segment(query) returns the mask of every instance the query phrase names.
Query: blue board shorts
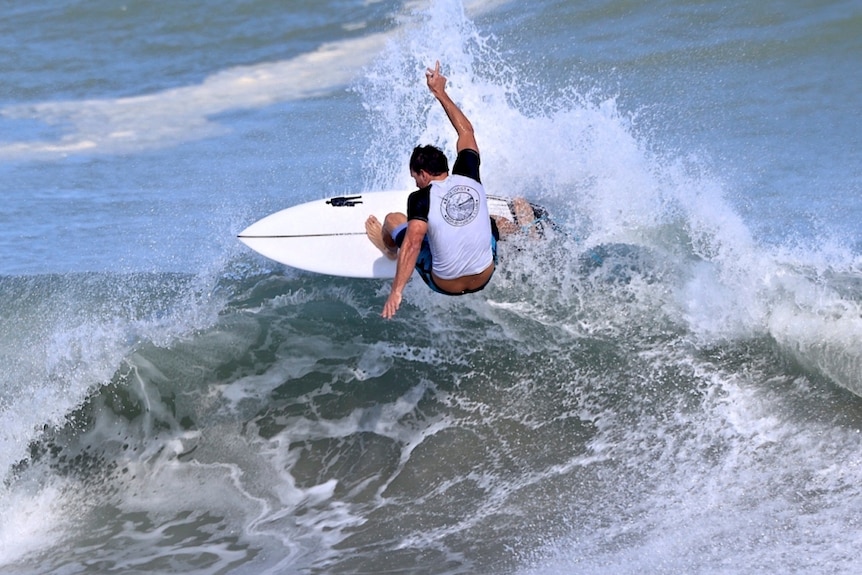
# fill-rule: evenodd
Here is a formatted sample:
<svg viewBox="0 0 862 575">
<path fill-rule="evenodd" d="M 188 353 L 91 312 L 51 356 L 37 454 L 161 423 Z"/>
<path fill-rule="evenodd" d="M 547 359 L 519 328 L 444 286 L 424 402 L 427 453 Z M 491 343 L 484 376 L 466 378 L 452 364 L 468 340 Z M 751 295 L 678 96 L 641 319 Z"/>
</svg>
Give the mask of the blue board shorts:
<svg viewBox="0 0 862 575">
<path fill-rule="evenodd" d="M 455 293 L 446 291 L 442 289 L 434 283 L 432 275 L 433 264 L 429 241 L 426 234 L 423 240 L 416 263 L 415 268 L 424 282 L 431 290 L 444 295 L 456 296 L 481 291 L 487 284 L 487 282 L 478 288 Z M 392 238 L 396 245 L 400 248 L 406 235 L 407 223 L 403 223 L 392 231 Z M 491 246 L 493 255 L 493 260 L 496 266 L 498 261 L 497 250 L 497 242 L 499 238 L 499 234 L 496 224 L 492 218 L 491 222 L 492 226 Z"/>
</svg>

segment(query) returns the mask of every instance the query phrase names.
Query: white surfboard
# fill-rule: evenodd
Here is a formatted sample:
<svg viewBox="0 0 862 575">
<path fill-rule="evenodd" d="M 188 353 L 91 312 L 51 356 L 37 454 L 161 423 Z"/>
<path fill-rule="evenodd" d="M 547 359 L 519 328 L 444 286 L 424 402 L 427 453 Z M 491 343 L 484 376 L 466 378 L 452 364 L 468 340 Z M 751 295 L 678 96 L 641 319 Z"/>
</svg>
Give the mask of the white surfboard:
<svg viewBox="0 0 862 575">
<path fill-rule="evenodd" d="M 268 258 L 289 266 L 308 271 L 338 276 L 361 278 L 393 278 L 397 264 L 383 255 L 366 237 L 365 222 L 369 215 L 375 215 L 382 221 L 388 212 L 405 212 L 410 190 L 366 193 L 316 200 L 279 211 L 253 223 L 239 234 L 239 239 L 252 249 Z M 496 196 L 488 196 L 489 214 L 514 220 L 510 199 Z M 534 206 L 538 210 L 544 211 L 541 207 Z"/>
</svg>

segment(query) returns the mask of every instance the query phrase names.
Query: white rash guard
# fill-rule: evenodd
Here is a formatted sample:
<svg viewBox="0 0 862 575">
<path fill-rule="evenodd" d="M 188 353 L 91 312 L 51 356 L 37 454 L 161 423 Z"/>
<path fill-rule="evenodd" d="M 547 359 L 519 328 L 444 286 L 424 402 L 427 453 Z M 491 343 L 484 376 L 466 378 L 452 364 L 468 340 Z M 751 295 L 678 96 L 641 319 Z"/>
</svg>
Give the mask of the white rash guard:
<svg viewBox="0 0 862 575">
<path fill-rule="evenodd" d="M 433 274 L 443 279 L 454 279 L 483 272 L 494 260 L 491 244 L 492 231 L 485 190 L 479 179 L 479 157 L 476 151 L 467 149 L 460 152 L 450 176 L 444 180 L 435 181 L 430 185 L 411 194 L 408 201 L 408 219 L 419 219 L 428 222 L 427 235 L 432 256 Z"/>
</svg>

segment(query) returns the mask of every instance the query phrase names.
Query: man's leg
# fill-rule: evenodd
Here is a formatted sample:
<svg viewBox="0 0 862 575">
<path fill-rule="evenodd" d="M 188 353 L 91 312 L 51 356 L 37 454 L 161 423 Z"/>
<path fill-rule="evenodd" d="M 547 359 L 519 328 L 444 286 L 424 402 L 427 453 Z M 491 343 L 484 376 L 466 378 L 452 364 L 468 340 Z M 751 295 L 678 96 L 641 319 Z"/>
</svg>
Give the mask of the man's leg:
<svg viewBox="0 0 862 575">
<path fill-rule="evenodd" d="M 397 258 L 398 246 L 391 234 L 400 226 L 407 223 L 407 218 L 405 214 L 396 212 L 387 214 L 382 225 L 374 215 L 370 215 L 365 223 L 366 233 L 370 241 L 387 257 L 393 260 Z"/>
</svg>

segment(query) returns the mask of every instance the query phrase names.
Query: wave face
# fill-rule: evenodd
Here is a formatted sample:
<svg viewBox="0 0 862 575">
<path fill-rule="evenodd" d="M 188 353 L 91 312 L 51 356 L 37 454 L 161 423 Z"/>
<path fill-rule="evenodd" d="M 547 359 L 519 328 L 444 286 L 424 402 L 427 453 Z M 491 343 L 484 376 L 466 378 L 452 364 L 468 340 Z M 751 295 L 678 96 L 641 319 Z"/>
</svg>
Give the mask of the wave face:
<svg viewBox="0 0 862 575">
<path fill-rule="evenodd" d="M 0 298 L 0 573 L 568 573 L 851 572 L 857 564 L 862 404 L 862 292 L 858 238 L 859 164 L 854 74 L 860 15 L 853 3 L 833 3 L 812 13 L 764 4 L 730 11 L 679 0 L 651 10 L 600 2 L 569 6 L 440 0 L 429 3 L 253 2 L 229 10 L 186 1 L 159 18 L 144 7 L 67 3 L 11 9 L 0 49 L 7 52 L 39 23 L 41 51 L 26 52 L 10 75 L 13 91 L 0 104 L 2 170 L 11 190 L 2 211 Z M 515 237 L 501 244 L 501 264 L 487 290 L 447 299 L 413 281 L 395 320 L 379 318 L 389 283 L 317 276 L 275 266 L 243 248 L 234 233 L 271 211 L 320 196 L 409 186 L 405 159 L 416 142 L 454 149 L 454 134 L 422 84 L 424 68 L 440 58 L 452 93 L 474 123 L 482 154 L 483 181 L 490 193 L 524 196 L 548 208 L 557 226 L 543 241 Z M 92 41 L 119 54 L 70 41 L 62 30 L 108 30 Z M 73 79 L 65 53 L 76 62 L 99 56 Z"/>
</svg>

